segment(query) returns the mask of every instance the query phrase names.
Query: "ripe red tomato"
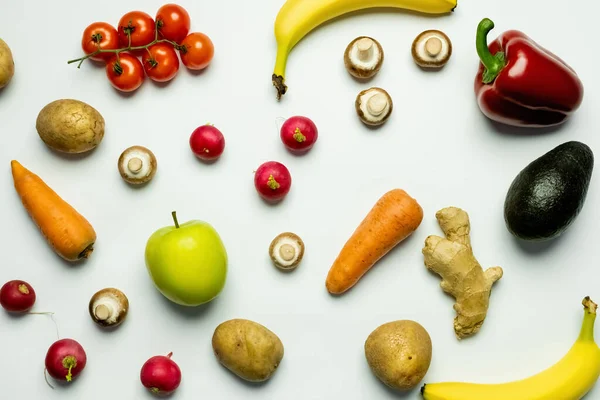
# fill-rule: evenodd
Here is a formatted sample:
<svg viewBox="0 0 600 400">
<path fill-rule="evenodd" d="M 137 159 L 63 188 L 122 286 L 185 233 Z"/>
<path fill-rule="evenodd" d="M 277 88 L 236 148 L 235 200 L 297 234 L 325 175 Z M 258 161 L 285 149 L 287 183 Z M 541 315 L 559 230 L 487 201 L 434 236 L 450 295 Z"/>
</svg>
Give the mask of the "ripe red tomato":
<svg viewBox="0 0 600 400">
<path fill-rule="evenodd" d="M 129 32 L 131 36 L 131 46 L 134 47 L 147 45 L 155 39 L 155 34 L 156 28 L 154 20 L 147 13 L 140 11 L 132 11 L 127 13 L 120 19 L 118 29 L 119 42 L 124 47 L 128 47 L 129 41 L 127 33 Z"/>
<path fill-rule="evenodd" d="M 119 49 L 118 31 L 111 25 L 104 22 L 94 22 L 87 27 L 84 31 L 81 42 L 82 48 L 86 55 L 91 54 L 100 49 L 104 50 L 113 49 Z M 100 53 L 94 56 L 88 57 L 92 60 L 99 61 L 108 61 L 115 53 Z"/>
<path fill-rule="evenodd" d="M 181 61 L 188 69 L 199 70 L 206 68 L 210 63 L 214 55 L 214 47 L 212 41 L 207 35 L 197 32 L 189 34 L 181 43 L 182 48 L 180 51 Z"/>
<path fill-rule="evenodd" d="M 179 43 L 188 35 L 190 28 L 190 18 L 188 12 L 181 6 L 174 4 L 166 4 L 159 9 L 156 16 L 156 21 L 158 25 L 159 34 L 164 38 Z"/>
<path fill-rule="evenodd" d="M 116 89 L 125 92 L 130 92 L 139 88 L 143 82 L 145 78 L 143 67 L 138 58 L 129 53 L 120 53 L 118 60 L 116 55 L 106 64 L 106 74 L 112 86 Z"/>
<path fill-rule="evenodd" d="M 155 44 L 149 47 L 142 57 L 142 61 L 144 69 L 149 78 L 158 82 L 165 82 L 174 78 L 179 70 L 179 57 L 171 44 L 165 43 L 164 42 Z"/>
</svg>

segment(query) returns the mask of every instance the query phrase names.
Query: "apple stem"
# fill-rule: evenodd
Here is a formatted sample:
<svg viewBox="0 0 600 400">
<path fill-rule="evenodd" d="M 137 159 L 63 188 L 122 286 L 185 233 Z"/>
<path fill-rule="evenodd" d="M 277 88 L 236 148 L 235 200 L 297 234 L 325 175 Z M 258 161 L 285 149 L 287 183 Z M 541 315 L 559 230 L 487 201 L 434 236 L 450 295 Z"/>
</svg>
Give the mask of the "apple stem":
<svg viewBox="0 0 600 400">
<path fill-rule="evenodd" d="M 173 210 L 172 215 L 175 225 L 176 228 L 179 228 L 179 224 L 176 216 L 176 212 L 174 211 Z"/>
</svg>

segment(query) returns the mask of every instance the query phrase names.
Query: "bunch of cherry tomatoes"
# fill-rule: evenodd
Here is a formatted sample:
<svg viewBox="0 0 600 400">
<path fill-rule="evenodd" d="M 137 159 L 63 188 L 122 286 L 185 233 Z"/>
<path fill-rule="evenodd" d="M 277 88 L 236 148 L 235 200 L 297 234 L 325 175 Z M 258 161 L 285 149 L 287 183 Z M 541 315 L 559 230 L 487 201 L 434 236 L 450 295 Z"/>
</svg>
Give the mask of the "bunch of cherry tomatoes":
<svg viewBox="0 0 600 400">
<path fill-rule="evenodd" d="M 213 43 L 207 35 L 199 32 L 190 32 L 190 16 L 184 8 L 175 4 L 166 4 L 159 9 L 154 20 L 149 14 L 142 11 L 131 11 L 122 16 L 116 28 L 105 22 L 95 22 L 88 26 L 83 33 L 81 45 L 86 56 L 68 62 L 70 63 L 79 62 L 79 66 L 87 59 L 106 63 L 106 74 L 112 86 L 118 90 L 125 92 L 132 92 L 141 86 L 146 76 L 155 82 L 166 82 L 172 80 L 177 74 L 181 63 L 190 70 L 200 70 L 206 68 L 212 60 L 214 53 Z"/>
</svg>

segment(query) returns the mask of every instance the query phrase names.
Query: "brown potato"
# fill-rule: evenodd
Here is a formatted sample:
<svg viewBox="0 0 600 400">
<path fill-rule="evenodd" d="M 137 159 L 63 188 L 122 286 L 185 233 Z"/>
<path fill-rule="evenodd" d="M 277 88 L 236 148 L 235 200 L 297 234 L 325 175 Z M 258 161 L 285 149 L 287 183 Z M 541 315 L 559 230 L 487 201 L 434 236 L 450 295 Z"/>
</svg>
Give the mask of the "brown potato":
<svg viewBox="0 0 600 400">
<path fill-rule="evenodd" d="M 11 80 L 14 74 L 14 62 L 13 58 L 12 53 L 8 45 L 0 38 L 0 88 L 6 87 Z"/>
<path fill-rule="evenodd" d="M 397 390 L 409 390 L 415 388 L 423 379 L 429 368 L 432 356 L 432 344 L 428 332 L 418 323 L 408 320 L 402 320 L 385 323 L 372 332 L 367 339 L 364 346 L 366 359 L 373 373 L 386 385 Z"/>
<path fill-rule="evenodd" d="M 212 339 L 212 347 L 217 360 L 224 366 L 242 379 L 252 382 L 260 382 L 268 380 L 275 372 L 284 355 L 284 348 L 280 339 L 272 332 L 260 324 L 249 320 L 239 319 L 232 319 L 221 324 L 215 329 Z"/>
<path fill-rule="evenodd" d="M 40 137 L 48 147 L 60 152 L 69 153 L 81 153 L 89 151 L 98 146 L 104 137 L 105 123 L 104 119 L 98 111 L 89 105 L 81 101 L 70 99 L 62 99 L 51 102 L 42 109 L 38 115 L 36 123 L 36 128 Z"/>
</svg>

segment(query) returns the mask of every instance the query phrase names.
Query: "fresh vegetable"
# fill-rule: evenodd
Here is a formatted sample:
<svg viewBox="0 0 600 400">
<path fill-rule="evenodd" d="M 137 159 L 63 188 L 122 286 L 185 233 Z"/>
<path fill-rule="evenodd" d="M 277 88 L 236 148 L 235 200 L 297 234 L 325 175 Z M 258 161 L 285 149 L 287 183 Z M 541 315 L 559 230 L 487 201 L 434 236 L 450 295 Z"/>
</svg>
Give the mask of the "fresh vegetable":
<svg viewBox="0 0 600 400">
<path fill-rule="evenodd" d="M 440 68 L 446 65 L 452 54 L 452 43 L 448 36 L 443 32 L 438 30 L 426 30 L 419 34 L 414 40 L 411 48 L 411 52 L 413 59 L 418 66 L 425 68 Z"/>
<path fill-rule="evenodd" d="M 286 120 L 281 127 L 280 132 L 280 137 L 285 146 L 290 152 L 298 154 L 306 153 L 308 151 L 313 147 L 318 138 L 318 130 L 314 122 L 309 118 L 302 116 L 293 116 Z"/>
<path fill-rule="evenodd" d="M 144 69 L 139 59 L 130 53 L 124 52 L 110 59 L 106 66 L 106 75 L 113 87 L 118 90 L 124 92 L 131 92 L 137 90 L 142 84 L 145 78 Z"/>
<path fill-rule="evenodd" d="M 272 81 L 277 91 L 278 100 L 288 91 L 285 82 L 286 66 L 288 57 L 293 48 L 307 35 L 319 26 L 342 15 L 365 9 L 379 8 L 384 9 L 404 9 L 427 14 L 448 14 L 457 7 L 457 0 L 422 0 L 418 1 L 406 0 L 321 0 L 317 1 L 295 0 L 287 0 L 281 8 L 276 18 L 274 30 L 277 47 L 277 53 L 274 71 L 272 75 Z"/>
<path fill-rule="evenodd" d="M 477 27 L 476 47 L 480 60 L 479 69 L 475 79 L 475 92 L 478 104 L 483 114 L 490 119 L 507 125 L 531 127 L 540 127 L 557 125 L 566 121 L 579 107 L 582 102 L 584 90 L 582 83 L 573 69 L 554 54 L 544 48 L 520 31 L 512 30 L 505 32 L 488 46 L 487 35 L 494 27 L 494 23 L 489 18 L 484 18 Z"/>
<path fill-rule="evenodd" d="M 182 63 L 190 70 L 201 70 L 206 68 L 211 62 L 214 56 L 214 45 L 210 38 L 206 34 L 198 32 L 194 32 L 186 36 L 180 44 L 180 55 Z"/>
<path fill-rule="evenodd" d="M 256 171 L 255 170 L 254 182 L 255 187 L 259 195 L 265 200 L 269 202 L 278 202 L 284 199 L 291 189 L 292 180 L 290 172 L 282 163 L 274 161 L 269 161 L 260 165 Z"/>
<path fill-rule="evenodd" d="M 36 129 L 41 139 L 47 146 L 56 151 L 66 153 L 83 153 L 95 149 L 103 140 L 105 132 L 105 121 L 103 117 L 95 108 L 84 102 L 72 99 L 60 99 L 47 104 L 39 113 L 36 120 Z"/>
<path fill-rule="evenodd" d="M 541 241 L 556 238 L 567 230 L 575 220 L 583 208 L 587 194 L 593 170 L 594 158 L 592 151 L 587 145 L 576 141 L 569 141 L 558 146 L 535 160 L 528 165 L 515 177 L 508 190 L 504 205 L 504 217 L 508 230 L 515 236 L 524 240 Z"/>
<path fill-rule="evenodd" d="M 11 50 L 10 49 L 6 42 L 0 39 L 0 89 L 8 85 L 14 75 L 14 62 Z"/>
<path fill-rule="evenodd" d="M 269 254 L 272 261 L 275 266 L 280 269 L 286 271 L 294 270 L 299 265 L 303 258 L 305 247 L 304 243 L 299 236 L 291 232 L 283 232 L 275 237 L 272 241 L 269 247 Z"/>
<path fill-rule="evenodd" d="M 180 385 L 182 377 L 180 368 L 171 358 L 173 353 L 172 352 L 165 356 L 160 355 L 152 357 L 145 362 L 141 369 L 140 376 L 141 383 L 154 394 L 164 396 L 172 394 Z"/>
<path fill-rule="evenodd" d="M 26 210 L 49 244 L 56 253 L 67 261 L 77 261 L 89 258 L 93 251 L 93 247 L 96 240 L 96 234 L 90 223 L 46 184 L 41 178 L 24 167 L 17 160 L 11 160 L 11 166 L 14 186 Z"/>
<path fill-rule="evenodd" d="M 415 388 L 422 380 L 430 367 L 432 356 L 432 344 L 430 336 L 424 327 L 415 321 L 407 320 L 399 320 L 386 323 L 380 326 L 369 335 L 364 345 L 365 357 L 372 372 L 379 380 L 389 387 L 396 390 L 409 390 Z"/>
<path fill-rule="evenodd" d="M 375 76 L 380 70 L 384 60 L 384 52 L 380 43 L 371 37 L 365 36 L 359 36 L 353 40 L 348 44 L 344 53 L 344 64 L 347 71 L 354 77 L 358 79 L 369 79 Z"/>
<path fill-rule="evenodd" d="M 12 280 L 5 283 L 0 290 L 0 304 L 6 311 L 20 313 L 27 312 L 34 306 L 36 299 L 36 294 L 32 286 L 27 282 L 20 280 Z"/>
<path fill-rule="evenodd" d="M 402 189 L 394 189 L 385 193 L 375 204 L 346 242 L 329 270 L 326 280 L 326 288 L 332 294 L 342 294 L 351 288 L 385 255 L 402 241 L 411 235 L 421 224 L 423 217 L 423 211 L 418 202 Z"/>
<path fill-rule="evenodd" d="M 128 314 L 129 308 L 129 303 L 128 299 L 124 293 L 118 289 L 114 288 L 105 288 L 95 293 L 90 300 L 88 307 L 89 314 L 93 321 L 98 325 L 102 327 L 116 327 L 122 324 L 125 320 Z"/>
<path fill-rule="evenodd" d="M 131 184 L 138 185 L 146 183 L 153 179 L 157 170 L 157 161 L 153 152 L 145 147 L 136 145 L 125 149 L 121 154 L 117 163 L 119 172 L 123 180 Z"/>
<path fill-rule="evenodd" d="M 512 382 L 499 384 L 493 384 L 453 382 L 426 384 L 420 389 L 425 400 L 530 400 L 571 400 L 582 399 L 590 391 L 597 381 L 600 374 L 600 349 L 594 341 L 594 328 L 597 305 L 587 296 L 583 301 L 584 311 L 584 316 L 579 336 L 564 357 L 551 367 L 533 376 Z M 521 354 L 517 358 L 521 359 L 525 356 Z"/>
<path fill-rule="evenodd" d="M 195 129 L 192 133 L 189 140 L 189 144 L 192 151 L 199 159 L 206 161 L 212 161 L 218 159 L 223 153 L 225 146 L 225 140 L 221 131 L 211 124 L 206 124 Z"/>
<path fill-rule="evenodd" d="M 70 382 L 82 373 L 87 363 L 87 356 L 82 346 L 76 341 L 72 339 L 62 339 L 53 343 L 48 349 L 45 360 L 45 366 L 49 375 L 56 380 Z"/>
<path fill-rule="evenodd" d="M 81 45 L 85 54 L 90 55 L 90 59 L 95 61 L 106 62 L 115 54 L 113 53 L 97 53 L 98 49 L 110 50 L 119 49 L 119 41 L 117 29 L 105 22 L 94 22 L 85 29 L 82 36 Z"/>
<path fill-rule="evenodd" d="M 196 306 L 209 302 L 218 296 L 224 287 L 226 281 L 228 265 L 228 259 L 225 247 L 218 233 L 211 225 L 206 222 L 194 220 L 179 225 L 174 211 L 173 214 L 174 226 L 163 227 L 152 234 L 146 243 L 145 258 L 147 270 L 157 289 L 167 298 L 173 302 L 185 306 Z"/>
<path fill-rule="evenodd" d="M 142 11 L 131 11 L 122 16 L 118 25 L 118 39 L 122 47 L 126 47 L 130 46 L 135 47 L 147 45 L 155 39 L 156 31 L 156 27 L 155 22 L 150 15 Z"/>
<path fill-rule="evenodd" d="M 283 344 L 277 335 L 264 326 L 254 321 L 243 319 L 232 319 L 218 325 L 214 332 L 212 339 L 212 347 L 217 360 L 232 373 L 247 381 L 254 382 L 262 382 L 271 378 L 276 371 L 284 356 L 284 349 Z"/>
<path fill-rule="evenodd" d="M 456 336 L 459 340 L 473 335 L 479 331 L 485 320 L 489 305 L 489 301 L 493 284 L 503 276 L 503 270 L 499 267 L 493 267 L 484 271 L 473 254 L 470 241 L 470 223 L 468 214 L 464 210 L 454 207 L 448 207 L 436 212 L 436 218 L 446 238 L 433 235 L 427 237 L 422 251 L 427 269 L 437 274 L 443 279 L 440 285 L 443 291 L 453 296 L 456 300 L 454 307 L 457 315 L 454 321 L 454 329 Z"/>
<path fill-rule="evenodd" d="M 361 121 L 365 124 L 371 126 L 378 126 L 383 124 L 388 120 L 392 113 L 393 109 L 393 102 L 388 92 L 383 89 L 377 87 L 373 87 L 362 91 L 357 95 L 355 102 L 355 109 Z"/>
<path fill-rule="evenodd" d="M 154 81 L 161 82 L 166 82 L 172 80 L 177 75 L 179 68 L 179 58 L 176 52 L 171 45 L 164 43 L 158 43 L 149 47 L 147 52 L 142 55 L 142 62 L 147 76 Z"/>
<path fill-rule="evenodd" d="M 155 19 L 160 37 L 179 43 L 188 35 L 191 23 L 189 14 L 184 8 L 176 4 L 166 4 L 159 8 Z"/>
</svg>

